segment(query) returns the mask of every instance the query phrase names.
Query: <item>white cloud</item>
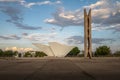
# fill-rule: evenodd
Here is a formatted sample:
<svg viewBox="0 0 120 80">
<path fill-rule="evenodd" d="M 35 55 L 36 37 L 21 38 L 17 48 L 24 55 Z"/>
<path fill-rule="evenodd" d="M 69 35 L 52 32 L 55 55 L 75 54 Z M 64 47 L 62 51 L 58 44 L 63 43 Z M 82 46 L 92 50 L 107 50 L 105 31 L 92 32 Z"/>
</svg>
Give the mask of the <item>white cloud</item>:
<svg viewBox="0 0 120 80">
<path fill-rule="evenodd" d="M 54 2 L 57 4 L 61 4 L 63 2 L 59 1 Z"/>
<path fill-rule="evenodd" d="M 30 8 L 32 6 L 36 5 L 36 3 L 30 3 L 25 5 L 24 3 L 24 6 Z"/>
<path fill-rule="evenodd" d="M 21 37 L 14 34 L 9 34 L 11 35 L 0 35 L 0 39 L 7 40 L 20 40 L 21 38 Z"/>
<path fill-rule="evenodd" d="M 106 9 L 93 9 L 92 12 L 92 16 L 95 17 L 105 19 L 105 18 L 109 18 L 110 16 L 111 11 L 109 9 L 105 8 Z"/>
<path fill-rule="evenodd" d="M 60 35 L 54 31 L 56 29 L 54 28 L 50 29 L 53 31 L 50 33 L 34 33 L 26 35 L 23 36 L 23 38 L 27 39 L 33 42 L 34 43 L 38 42 L 36 43 L 48 44 L 48 42 L 56 42 L 64 44 L 68 44 L 64 41 L 65 37 L 64 36 L 60 37 L 62 36 L 58 36 Z"/>
<path fill-rule="evenodd" d="M 34 34 L 30 34 L 26 36 L 25 37 L 25 38 L 33 41 L 39 41 L 40 43 L 44 43 L 49 42 L 55 39 L 55 38 L 57 34 L 58 33 L 48 33 L 50 34 L 46 33 L 43 34 L 39 33 L 32 33 Z"/>
<path fill-rule="evenodd" d="M 17 2 L 21 4 L 25 2 L 25 0 L 0 0 L 0 2 Z"/>
<path fill-rule="evenodd" d="M 8 47 L 6 48 L 5 49 L 5 50 L 9 50 L 21 52 L 33 51 L 33 48 L 22 48 L 12 47 Z"/>
<path fill-rule="evenodd" d="M 75 25 L 77 26 L 83 24 L 83 14 L 82 16 L 83 12 L 81 10 L 69 11 L 65 11 L 65 9 L 63 8 L 58 8 L 56 12 L 53 14 L 53 18 L 49 19 L 45 19 L 44 22 L 51 24 L 57 25 L 63 27 Z"/>
<path fill-rule="evenodd" d="M 86 9 L 92 8 L 92 23 L 96 25 L 93 25 L 93 29 L 94 28 L 93 30 L 113 29 L 116 31 L 119 31 L 120 29 L 119 29 L 120 27 L 116 26 L 116 24 L 120 24 L 120 2 L 116 0 L 117 1 L 111 0 L 100 0 L 95 3 L 87 6 L 83 6 L 83 8 L 88 8 Z M 78 26 L 82 25 L 82 27 L 84 23 L 83 19 L 84 20 L 83 10 L 82 8 L 77 10 L 71 11 L 67 11 L 63 8 L 59 8 L 61 9 L 57 9 L 57 10 L 53 15 L 52 14 L 53 18 L 48 18 L 45 20 L 43 20 L 47 23 L 63 27 L 74 26 Z"/>
<path fill-rule="evenodd" d="M 32 2 L 28 3 L 25 1 L 21 1 L 21 5 L 25 6 L 25 7 L 29 8 L 33 6 L 38 5 L 38 6 L 41 5 L 50 5 L 61 4 L 61 1 L 58 1 L 54 2 L 48 1 L 36 2 Z"/>
<path fill-rule="evenodd" d="M 34 50 L 32 49 L 34 48 L 24 48 L 24 50 L 25 52 L 30 51 Z"/>
<path fill-rule="evenodd" d="M 56 23 L 55 19 L 48 19 L 44 20 L 45 22 L 52 23 Z"/>
<path fill-rule="evenodd" d="M 18 50 L 17 47 L 7 48 L 9 47 L 5 48 L 6 52 L 8 50 L 17 51 Z"/>
<path fill-rule="evenodd" d="M 81 44 L 81 46 L 84 42 L 84 37 L 83 36 L 79 36 L 75 35 L 76 36 L 71 36 L 65 39 L 65 40 L 68 44 L 72 44 L 76 45 Z M 92 43 L 95 44 L 101 44 L 105 42 L 105 41 L 109 41 L 110 42 L 115 41 L 115 39 L 107 38 L 92 38 Z"/>
<path fill-rule="evenodd" d="M 71 14 L 69 14 L 65 15 L 64 13 L 60 13 L 59 16 L 66 19 L 73 19 L 75 16 Z"/>
<path fill-rule="evenodd" d="M 58 1 L 53 2 L 48 0 L 48 1 L 35 2 L 28 2 L 25 0 L 0 0 L 0 2 L 18 2 L 23 6 L 28 7 L 26 8 L 31 8 L 32 6 L 39 5 L 37 6 L 44 5 L 53 5 L 62 4 L 62 2 L 58 0 Z"/>
<path fill-rule="evenodd" d="M 0 0 L 2 2 L 14 2 L 19 1 L 17 2 L 21 1 L 25 1 L 23 0 Z"/>
<path fill-rule="evenodd" d="M 116 25 L 120 24 L 119 22 L 120 20 L 120 9 L 119 5 L 120 7 L 120 2 L 118 1 L 114 1 L 114 2 L 111 0 L 99 0 L 101 1 L 97 1 L 102 4 L 96 4 L 98 3 L 93 4 L 96 6 L 92 7 L 94 6 L 92 5 L 86 7 L 92 8 L 92 16 L 94 25 L 95 24 L 99 24 L 97 26 L 93 25 L 93 30 L 107 30 L 112 29 L 116 31 L 120 31 L 120 26 L 119 29 Z"/>
<path fill-rule="evenodd" d="M 105 0 L 101 0 L 97 2 L 88 6 L 83 6 L 86 8 L 91 8 L 91 9 L 102 6 L 102 5 L 106 4 L 106 1 Z"/>
<path fill-rule="evenodd" d="M 118 1 L 117 0 L 116 5 L 118 7 L 116 7 L 119 12 L 120 12 L 120 2 Z"/>
</svg>

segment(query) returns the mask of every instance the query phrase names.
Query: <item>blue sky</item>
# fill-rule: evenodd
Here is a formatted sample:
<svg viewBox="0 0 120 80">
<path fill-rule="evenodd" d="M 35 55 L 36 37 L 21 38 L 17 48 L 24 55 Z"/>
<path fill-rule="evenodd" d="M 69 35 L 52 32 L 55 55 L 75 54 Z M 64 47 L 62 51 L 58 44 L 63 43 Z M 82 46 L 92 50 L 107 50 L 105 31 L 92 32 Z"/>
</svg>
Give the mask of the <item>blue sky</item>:
<svg viewBox="0 0 120 80">
<path fill-rule="evenodd" d="M 112 51 L 115 51 L 120 49 L 120 21 L 120 0 L 0 0 L 0 48 L 2 49 L 14 47 L 23 48 L 34 48 L 32 49 L 36 50 L 38 49 L 31 43 L 39 43 L 46 44 L 49 42 L 58 42 L 64 44 L 75 46 L 78 46 L 82 51 L 83 49 L 84 39 L 83 10 L 85 8 L 87 8 L 87 10 L 92 9 L 92 36 L 93 50 L 97 49 L 95 48 L 102 45 L 106 45 L 110 46 Z"/>
</svg>

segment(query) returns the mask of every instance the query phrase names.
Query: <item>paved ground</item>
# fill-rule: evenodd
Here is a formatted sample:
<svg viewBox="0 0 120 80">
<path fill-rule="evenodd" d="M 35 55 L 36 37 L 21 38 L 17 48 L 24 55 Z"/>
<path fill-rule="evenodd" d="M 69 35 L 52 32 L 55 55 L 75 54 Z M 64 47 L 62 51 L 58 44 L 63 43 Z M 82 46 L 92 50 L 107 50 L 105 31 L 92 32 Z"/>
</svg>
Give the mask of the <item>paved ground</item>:
<svg viewBox="0 0 120 80">
<path fill-rule="evenodd" d="M 91 59 L 77 58 L 49 58 L 31 59 L 27 59 L 23 58 L 25 59 L 21 59 L 11 60 L 13 59 L 8 60 L 4 59 L 0 59 L 0 80 L 120 80 L 120 58 L 94 58 L 90 60 Z"/>
</svg>

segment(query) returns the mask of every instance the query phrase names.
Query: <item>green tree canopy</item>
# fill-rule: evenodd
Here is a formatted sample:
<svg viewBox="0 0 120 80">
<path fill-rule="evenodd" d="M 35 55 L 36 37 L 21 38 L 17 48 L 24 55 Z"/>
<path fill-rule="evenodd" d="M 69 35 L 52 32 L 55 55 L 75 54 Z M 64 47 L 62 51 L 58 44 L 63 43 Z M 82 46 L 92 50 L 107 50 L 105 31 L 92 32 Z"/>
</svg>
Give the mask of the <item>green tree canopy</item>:
<svg viewBox="0 0 120 80">
<path fill-rule="evenodd" d="M 81 51 L 77 48 L 79 47 L 75 47 L 66 55 L 69 56 L 77 56 L 80 52 Z"/>
<path fill-rule="evenodd" d="M 95 56 L 99 56 L 100 54 L 100 56 L 104 55 L 108 55 L 112 53 L 111 52 L 110 47 L 109 47 L 105 45 L 103 46 L 99 46 L 97 49 L 96 47 Z"/>
<path fill-rule="evenodd" d="M 8 50 L 6 51 L 2 51 L 2 49 L 0 49 L 0 57 L 12 57 L 16 55 L 17 53 L 17 51 Z"/>
<path fill-rule="evenodd" d="M 3 54 L 3 52 L 1 48 L 0 50 L 0 56 L 4 55 Z"/>
<path fill-rule="evenodd" d="M 16 54 L 11 50 L 6 50 L 8 51 L 4 51 L 3 56 L 8 57 L 12 57 Z"/>
<path fill-rule="evenodd" d="M 35 57 L 42 57 L 47 56 L 44 52 L 36 51 L 35 53 Z"/>
<path fill-rule="evenodd" d="M 29 52 L 25 52 L 24 57 L 32 57 L 32 54 L 28 51 Z"/>
<path fill-rule="evenodd" d="M 120 51 L 117 51 L 112 55 L 116 56 L 120 56 Z"/>
</svg>

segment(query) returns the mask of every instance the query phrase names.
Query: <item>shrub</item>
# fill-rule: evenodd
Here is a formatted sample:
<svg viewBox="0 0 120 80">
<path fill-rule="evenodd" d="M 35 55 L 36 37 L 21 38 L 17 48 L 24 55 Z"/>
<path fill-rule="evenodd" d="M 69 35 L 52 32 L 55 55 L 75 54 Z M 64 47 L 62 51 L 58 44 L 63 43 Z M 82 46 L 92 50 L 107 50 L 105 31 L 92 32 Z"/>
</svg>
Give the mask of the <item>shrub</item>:
<svg viewBox="0 0 120 80">
<path fill-rule="evenodd" d="M 111 53 L 110 47 L 106 46 L 101 46 L 97 48 L 96 47 L 95 56 L 101 56 L 110 55 Z"/>
<path fill-rule="evenodd" d="M 36 51 L 35 53 L 35 57 L 42 57 L 47 56 L 44 52 Z"/>
<path fill-rule="evenodd" d="M 79 47 L 75 47 L 66 55 L 69 56 L 77 56 L 80 52 L 81 51 L 77 48 Z"/>
<path fill-rule="evenodd" d="M 1 48 L 0 51 L 0 58 L 3 54 L 3 52 Z"/>
<path fill-rule="evenodd" d="M 12 57 L 14 56 L 19 52 L 10 50 L 4 51 L 1 50 L 3 49 L 0 49 L 0 57 Z"/>
<path fill-rule="evenodd" d="M 7 50 L 6 52 L 5 50 L 2 56 L 5 57 L 11 57 L 15 56 L 15 53 L 11 50 Z"/>
<path fill-rule="evenodd" d="M 32 54 L 30 52 L 26 52 L 24 55 L 24 57 L 32 57 Z"/>
<path fill-rule="evenodd" d="M 82 54 L 77 55 L 80 57 L 84 57 L 84 56 L 83 52 Z"/>
<path fill-rule="evenodd" d="M 120 56 L 120 51 L 116 51 L 113 55 L 117 57 Z"/>
</svg>

